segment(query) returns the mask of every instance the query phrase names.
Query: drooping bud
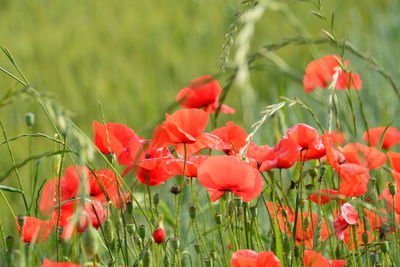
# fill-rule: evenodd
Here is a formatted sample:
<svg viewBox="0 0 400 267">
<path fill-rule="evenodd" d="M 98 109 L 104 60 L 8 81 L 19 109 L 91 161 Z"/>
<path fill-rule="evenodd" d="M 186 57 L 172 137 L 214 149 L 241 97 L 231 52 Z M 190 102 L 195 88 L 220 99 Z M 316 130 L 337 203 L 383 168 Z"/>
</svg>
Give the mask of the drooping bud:
<svg viewBox="0 0 400 267">
<path fill-rule="evenodd" d="M 170 191 L 171 193 L 176 195 L 180 193 L 182 189 L 181 189 L 180 185 L 176 184 L 175 184 L 171 186 Z"/>
<path fill-rule="evenodd" d="M 97 236 L 95 228 L 91 226 L 89 226 L 83 234 L 82 237 L 82 244 L 85 252 L 88 258 L 92 259 L 94 255 L 96 255 L 98 248 Z"/>
<path fill-rule="evenodd" d="M 309 173 L 312 178 L 315 178 L 318 174 L 316 168 L 311 168 L 310 170 L 309 168 Z"/>
<path fill-rule="evenodd" d="M 35 123 L 35 115 L 33 113 L 29 112 L 25 114 L 25 122 L 27 126 L 31 129 L 32 129 Z"/>
</svg>

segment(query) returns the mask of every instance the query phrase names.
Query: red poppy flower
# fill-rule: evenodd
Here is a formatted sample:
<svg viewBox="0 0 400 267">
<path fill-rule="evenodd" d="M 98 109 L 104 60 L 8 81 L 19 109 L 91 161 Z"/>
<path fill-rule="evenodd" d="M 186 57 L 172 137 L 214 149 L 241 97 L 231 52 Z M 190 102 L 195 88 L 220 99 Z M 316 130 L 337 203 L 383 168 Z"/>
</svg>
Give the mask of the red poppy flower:
<svg viewBox="0 0 400 267">
<path fill-rule="evenodd" d="M 386 160 L 386 155 L 374 147 L 369 147 L 365 145 L 358 143 L 350 143 L 345 145 L 342 152 L 346 159 L 346 162 L 350 163 L 354 163 L 365 167 L 369 169 L 369 170 L 373 170 L 381 167 L 385 164 Z"/>
<path fill-rule="evenodd" d="M 321 137 L 328 137 L 332 138 L 332 140 L 333 144 L 338 145 L 340 145 L 346 142 L 345 141 L 344 133 L 338 132 L 333 131 L 331 132 L 326 131 Z"/>
<path fill-rule="evenodd" d="M 195 155 L 197 156 L 192 156 L 187 159 L 186 162 L 182 158 L 171 161 L 171 166 L 175 166 L 175 172 L 178 174 L 182 174 L 184 165 L 185 165 L 185 171 L 184 176 L 187 177 L 198 177 L 198 170 L 199 166 L 203 163 L 208 156 L 206 155 Z"/>
<path fill-rule="evenodd" d="M 39 267 L 82 267 L 82 265 L 72 263 L 64 262 L 51 262 L 50 260 L 46 259 L 44 259 L 44 261 L 42 265 Z"/>
<path fill-rule="evenodd" d="M 286 137 L 283 137 L 277 145 L 273 150 L 272 154 L 268 156 L 268 159 L 263 162 L 259 168 L 260 172 L 266 171 L 271 169 L 276 168 L 286 169 L 292 167 L 296 161 L 299 157 L 299 148 L 297 144 L 293 140 Z"/>
<path fill-rule="evenodd" d="M 326 189 L 322 189 L 318 191 L 314 191 L 310 196 L 309 199 L 315 203 L 321 205 L 323 205 L 329 202 L 338 198 L 338 196 L 340 196 L 338 191 L 336 190 Z"/>
<path fill-rule="evenodd" d="M 90 201 L 86 201 L 81 210 L 80 209 L 80 214 L 75 214 L 79 211 L 78 207 L 80 204 L 80 200 L 72 200 L 62 204 L 60 213 L 61 215 L 59 219 L 59 226 L 63 227 L 63 231 L 60 237 L 63 238 L 68 239 L 76 232 L 83 232 L 88 228 L 89 224 L 98 229 L 104 221 L 106 217 L 106 211 L 103 205 L 98 201 L 94 200 Z M 55 226 L 58 219 L 58 213 L 54 212 L 52 220 Z"/>
<path fill-rule="evenodd" d="M 318 136 L 318 132 L 312 127 L 308 125 L 304 124 L 297 124 L 291 128 L 287 130 L 287 137 L 295 142 L 299 147 L 300 154 L 298 159 L 302 161 L 307 160 L 322 158 L 325 154 L 325 148 L 320 137 Z"/>
<path fill-rule="evenodd" d="M 317 88 L 327 88 L 333 80 L 335 73 L 337 76 L 336 89 L 361 89 L 362 82 L 358 74 L 345 71 L 340 67 L 342 66 L 351 64 L 349 60 L 344 61 L 338 56 L 332 55 L 328 55 L 313 61 L 309 63 L 306 69 L 303 81 L 303 85 L 306 93 L 309 93 Z"/>
<path fill-rule="evenodd" d="M 390 163 L 393 169 L 391 172 L 396 182 L 397 186 L 400 186 L 400 153 L 392 152 L 388 152 L 387 156 L 388 156 Z"/>
<path fill-rule="evenodd" d="M 219 105 L 219 97 L 222 91 L 222 90 L 217 80 L 216 80 L 211 76 L 202 76 L 190 82 L 189 86 L 184 88 L 180 90 L 176 97 L 176 101 L 184 108 L 196 108 L 203 109 L 208 112 L 213 113 L 215 112 Z M 234 109 L 228 106 L 223 104 L 221 107 L 221 112 L 226 113 L 235 113 Z"/>
<path fill-rule="evenodd" d="M 396 145 L 400 142 L 400 132 L 394 127 L 388 127 L 382 141 L 382 148 L 386 149 L 392 147 Z M 363 134 L 363 140 L 368 143 L 370 144 L 370 146 L 376 147 L 379 143 L 381 139 L 382 134 L 385 132 L 386 127 L 378 127 L 376 128 L 372 128 Z"/>
<path fill-rule="evenodd" d="M 333 145 L 333 138 L 327 135 L 323 135 L 321 139 L 325 147 L 326 153 L 326 162 L 330 165 L 338 172 L 339 172 L 340 165 L 344 163 L 345 162 L 345 158 L 343 154 L 336 150 Z"/>
<path fill-rule="evenodd" d="M 44 221 L 34 217 L 26 216 L 20 216 L 17 220 L 17 227 L 19 235 L 21 236 L 24 242 L 29 243 L 37 243 L 46 241 L 53 227 L 52 220 L 46 220 Z M 23 221 L 22 227 L 20 226 L 19 221 Z"/>
<path fill-rule="evenodd" d="M 119 164 L 125 165 L 137 158 L 137 154 L 140 150 L 145 140 L 137 135 L 134 131 L 127 126 L 122 124 L 112 123 L 108 122 L 104 124 L 101 124 L 96 121 L 93 121 L 94 139 L 95 144 L 101 152 L 107 154 L 114 153 L 118 159 Z"/>
<path fill-rule="evenodd" d="M 221 156 L 210 156 L 202 163 L 198 169 L 198 180 L 207 190 L 210 193 L 211 201 L 215 202 L 219 198 L 227 191 L 231 191 L 236 195 L 242 198 L 244 202 L 249 202 L 261 193 L 263 186 L 262 178 L 258 171 L 241 159 L 231 156 L 219 155 Z"/>
<path fill-rule="evenodd" d="M 370 178 L 369 174 L 368 169 L 362 166 L 356 164 L 350 163 L 346 163 L 339 166 L 339 174 L 342 180 L 340 186 L 339 193 L 344 196 L 348 197 L 352 197 L 364 195 L 368 190 L 367 186 Z"/>
<path fill-rule="evenodd" d="M 269 251 L 265 251 L 258 253 L 254 251 L 245 249 L 247 250 L 239 250 L 233 253 L 232 256 L 231 261 L 232 267 L 263 267 L 267 266 L 272 267 L 278 267 L 280 266 L 280 262 L 278 258 L 274 255 L 274 253 Z"/>
<path fill-rule="evenodd" d="M 222 142 L 215 144 L 210 144 L 210 148 L 222 151 L 226 154 L 229 155 L 237 154 L 246 143 L 247 134 L 245 130 L 239 126 L 230 121 L 226 123 L 226 127 L 222 127 L 215 130 L 210 133 L 220 138 Z"/>
<path fill-rule="evenodd" d="M 148 184 L 151 186 L 155 186 L 164 183 L 166 180 L 171 178 L 176 175 L 182 174 L 182 169 L 179 167 L 178 160 L 174 158 L 168 148 L 164 147 L 158 148 L 154 148 L 152 142 L 149 147 L 148 147 L 140 154 L 139 159 L 128 164 L 123 174 L 124 177 L 130 170 L 134 171 L 137 178 L 143 184 Z"/>
<path fill-rule="evenodd" d="M 339 217 L 333 223 L 335 231 L 335 234 L 338 239 L 343 240 L 344 238 L 344 230 L 350 225 L 356 225 L 358 222 L 358 214 L 356 210 L 349 203 L 345 203 L 341 208 L 341 213 Z"/>
<path fill-rule="evenodd" d="M 303 263 L 305 267 L 344 267 L 347 262 L 344 260 L 330 260 L 325 258 L 324 256 L 317 252 L 312 250 L 305 250 L 304 252 Z"/>
<path fill-rule="evenodd" d="M 251 142 L 248 147 L 246 155 L 249 160 L 249 163 L 256 168 L 259 169 L 264 161 L 270 161 L 274 160 L 276 156 L 273 150 L 275 150 L 267 145 L 259 146 L 258 147 L 255 143 Z"/>
<path fill-rule="evenodd" d="M 185 109 L 177 111 L 171 115 L 166 114 L 166 120 L 158 127 L 154 130 L 154 138 L 152 142 L 154 147 L 161 147 L 174 145 L 177 152 L 184 155 L 184 143 L 186 146 L 186 151 L 187 155 L 195 154 L 196 153 L 212 144 L 215 144 L 221 142 L 220 138 L 208 133 L 204 132 L 208 122 L 208 114 L 202 110 L 196 109 Z"/>
</svg>

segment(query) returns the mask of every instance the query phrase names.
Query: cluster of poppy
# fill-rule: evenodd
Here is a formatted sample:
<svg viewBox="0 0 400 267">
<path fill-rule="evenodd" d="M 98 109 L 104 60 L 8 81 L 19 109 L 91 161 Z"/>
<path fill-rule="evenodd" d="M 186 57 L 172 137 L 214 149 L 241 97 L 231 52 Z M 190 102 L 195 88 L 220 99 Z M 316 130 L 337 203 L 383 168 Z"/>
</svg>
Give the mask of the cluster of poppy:
<svg viewBox="0 0 400 267">
<path fill-rule="evenodd" d="M 177 94 L 176 100 L 183 108 L 171 114 L 166 114 L 164 122 L 154 129 L 153 137 L 149 140 L 139 136 L 127 126 L 122 124 L 93 122 L 94 143 L 103 154 L 114 154 L 119 164 L 125 166 L 123 177 L 132 171 L 141 183 L 151 186 L 156 186 L 177 175 L 183 175 L 187 177 L 197 177 L 198 182 L 209 192 L 211 201 L 215 202 L 228 191 L 248 202 L 259 196 L 263 189 L 263 180 L 260 173 L 274 169 L 289 169 L 297 162 L 303 163 L 310 160 L 324 161 L 335 170 L 340 178 L 339 187 L 331 189 L 327 188 L 313 192 L 308 198 L 321 206 L 329 201 L 365 195 L 368 191 L 369 171 L 382 167 L 386 161 L 386 155 L 381 149 L 388 149 L 400 143 L 400 132 L 394 127 L 369 129 L 363 136 L 366 144 L 356 143 L 346 143 L 343 134 L 334 132 L 319 135 L 316 129 L 306 124 L 299 124 L 292 126 L 274 147 L 252 143 L 247 144 L 248 135 L 244 129 L 229 120 L 226 125 L 211 132 L 206 132 L 209 115 L 218 109 L 226 113 L 234 113 L 235 109 L 219 103 L 219 97 L 222 91 L 218 81 L 210 76 L 204 76 L 194 80 Z M 121 182 L 111 170 L 92 170 L 86 167 L 69 166 L 65 171 L 65 175 L 47 182 L 42 192 L 39 208 L 47 220 L 26 216 L 17 219 L 18 229 L 25 242 L 44 242 L 56 225 L 62 228 L 61 238 L 68 238 L 76 232 L 83 232 L 90 225 L 98 228 L 108 215 L 107 205 L 111 201 L 116 207 L 123 208 L 128 195 L 121 193 Z M 361 89 L 361 81 L 358 75 L 347 70 L 350 61 L 343 61 L 339 56 L 326 56 L 308 64 L 303 84 L 307 93 L 318 87 L 325 88 L 334 81 L 337 89 Z M 304 243 L 308 248 L 312 248 L 314 226 L 318 218 L 317 214 L 304 212 L 301 216 L 296 216 L 289 207 L 283 207 L 267 202 L 270 213 L 277 217 L 281 230 L 289 234 L 293 229 L 288 225 L 297 224 L 296 239 L 298 243 Z M 336 236 L 341 240 L 349 240 L 348 225 L 358 225 L 358 215 L 350 203 L 345 203 L 337 214 L 337 218 L 333 224 Z M 232 259 L 232 266 L 243 266 L 241 262 L 251 261 L 255 264 L 246 266 L 264 266 L 265 261 L 279 267 L 279 260 L 269 251 L 258 253 L 248 250 L 234 252 Z M 303 263 L 323 262 L 329 266 L 344 266 L 343 261 L 329 261 L 315 251 L 306 250 Z M 397 183 L 400 183 L 400 153 L 388 152 L 388 156 L 393 168 L 392 173 Z M 400 214 L 400 191 L 395 193 L 395 203 L 387 187 L 381 197 Z M 329 237 L 329 228 L 324 220 L 321 232 L 321 239 Z M 224 155 L 209 155 L 199 154 L 205 150 L 221 151 Z M 162 242 L 166 236 L 163 230 L 155 235 L 156 242 Z M 365 210 L 370 218 L 377 218 L 375 213 Z M 309 218 L 307 227 L 299 218 Z M 371 222 L 372 230 L 381 227 Z"/>
</svg>

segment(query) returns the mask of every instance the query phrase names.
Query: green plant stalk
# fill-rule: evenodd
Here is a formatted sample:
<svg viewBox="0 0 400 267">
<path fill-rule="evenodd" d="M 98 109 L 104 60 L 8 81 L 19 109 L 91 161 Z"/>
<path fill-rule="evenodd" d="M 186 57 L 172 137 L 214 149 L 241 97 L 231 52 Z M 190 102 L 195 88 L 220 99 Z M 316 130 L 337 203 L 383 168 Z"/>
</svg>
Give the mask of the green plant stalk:
<svg viewBox="0 0 400 267">
<path fill-rule="evenodd" d="M 186 143 L 184 143 L 184 159 L 182 175 L 180 179 L 180 185 L 181 191 L 178 195 L 178 199 L 176 205 L 176 212 L 175 229 L 175 233 L 174 231 L 175 238 L 179 238 L 180 233 L 179 228 L 180 208 L 183 197 L 184 191 L 184 180 L 186 167 L 187 155 L 186 147 Z"/>
</svg>

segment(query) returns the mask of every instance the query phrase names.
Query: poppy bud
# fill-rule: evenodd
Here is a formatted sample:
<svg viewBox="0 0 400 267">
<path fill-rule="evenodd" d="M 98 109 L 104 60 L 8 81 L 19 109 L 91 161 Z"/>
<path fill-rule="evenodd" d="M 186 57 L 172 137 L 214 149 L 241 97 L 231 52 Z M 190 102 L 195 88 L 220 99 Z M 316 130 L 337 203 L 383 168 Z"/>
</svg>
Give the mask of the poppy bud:
<svg viewBox="0 0 400 267">
<path fill-rule="evenodd" d="M 142 259 L 143 267 L 150 267 L 151 265 L 151 254 L 149 250 L 145 250 L 144 252 L 143 250 Z"/>
<path fill-rule="evenodd" d="M 362 240 L 365 245 L 368 244 L 369 238 L 369 237 L 367 232 L 363 232 L 362 235 Z"/>
<path fill-rule="evenodd" d="M 175 184 L 171 186 L 170 191 L 172 193 L 176 195 L 180 193 L 181 191 L 181 187 L 177 184 Z"/>
<path fill-rule="evenodd" d="M 160 201 L 160 197 L 158 193 L 157 193 L 153 195 L 153 202 L 155 205 L 156 207 L 158 205 Z"/>
<path fill-rule="evenodd" d="M 388 188 L 389 186 L 389 192 L 393 197 L 396 193 L 396 184 L 394 183 L 389 183 Z"/>
<path fill-rule="evenodd" d="M 132 201 L 127 201 L 126 204 L 126 210 L 129 215 L 132 215 L 133 211 L 133 205 Z"/>
<path fill-rule="evenodd" d="M 14 246 L 14 238 L 10 235 L 9 234 L 6 238 L 6 247 L 7 251 L 12 251 Z"/>
<path fill-rule="evenodd" d="M 165 233 L 164 228 L 160 228 L 156 229 L 153 233 L 153 238 L 155 242 L 159 244 L 163 242 L 165 239 Z"/>
<path fill-rule="evenodd" d="M 200 244 L 196 243 L 194 246 L 195 250 L 199 255 L 200 252 Z"/>
<path fill-rule="evenodd" d="M 26 113 L 25 116 L 25 122 L 27 126 L 31 129 L 32 129 L 35 123 L 35 115 L 33 113 L 29 112 L 30 113 Z"/>
<path fill-rule="evenodd" d="M 216 215 L 215 213 L 214 219 L 215 217 L 215 221 L 217 225 L 221 225 L 222 221 L 222 215 L 218 213 Z"/>
<path fill-rule="evenodd" d="M 130 234 L 133 234 L 135 230 L 135 226 L 133 224 L 130 224 L 126 225 L 127 232 Z"/>
<path fill-rule="evenodd" d="M 241 207 L 241 206 L 243 202 L 242 198 L 240 198 L 236 197 L 234 200 L 235 204 L 237 208 Z"/>
<path fill-rule="evenodd" d="M 195 219 L 196 217 L 196 207 L 192 206 L 189 208 L 189 214 L 191 219 Z"/>
<path fill-rule="evenodd" d="M 141 239 L 144 239 L 146 234 L 146 226 L 144 225 L 140 225 L 138 231 L 138 233 Z"/>
<path fill-rule="evenodd" d="M 173 238 L 169 241 L 172 243 L 172 247 L 176 250 L 178 250 L 180 247 L 180 242 L 179 238 Z"/>
<path fill-rule="evenodd" d="M 57 176 L 59 174 L 61 166 L 61 156 L 62 155 L 58 154 L 54 156 L 52 163 L 53 173 Z"/>
<path fill-rule="evenodd" d="M 258 210 L 257 206 L 252 206 L 248 209 L 250 210 L 251 219 L 255 219 L 256 218 L 258 214 Z"/>
<path fill-rule="evenodd" d="M 14 266 L 12 265 L 13 259 L 13 252 L 11 251 L 6 251 L 4 254 L 5 260 L 7 264 L 7 266 Z"/>
<path fill-rule="evenodd" d="M 104 228 L 104 235 L 107 242 L 110 243 L 113 241 L 114 237 L 114 233 L 113 226 L 112 222 L 110 218 L 107 218 L 104 223 L 103 230 Z"/>
<path fill-rule="evenodd" d="M 83 234 L 82 237 L 82 244 L 85 252 L 88 258 L 92 258 L 97 252 L 98 248 L 98 245 L 96 231 L 92 226 L 89 226 Z"/>
</svg>

